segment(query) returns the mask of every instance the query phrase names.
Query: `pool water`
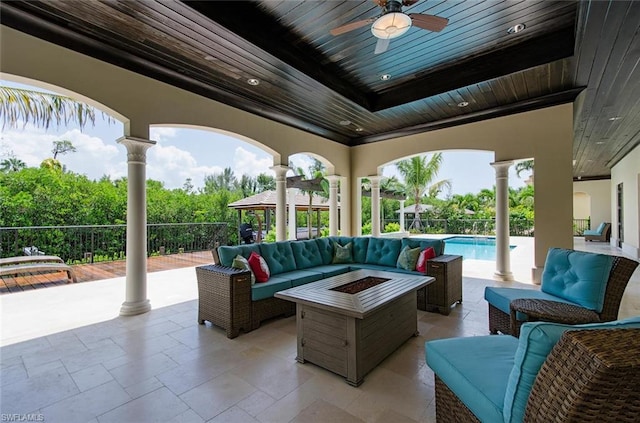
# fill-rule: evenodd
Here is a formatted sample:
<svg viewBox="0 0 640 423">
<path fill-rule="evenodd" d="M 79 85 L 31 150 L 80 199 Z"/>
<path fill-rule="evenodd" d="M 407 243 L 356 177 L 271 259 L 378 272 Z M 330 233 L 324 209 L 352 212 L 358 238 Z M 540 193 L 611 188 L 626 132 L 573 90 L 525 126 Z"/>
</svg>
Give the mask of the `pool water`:
<svg viewBox="0 0 640 423">
<path fill-rule="evenodd" d="M 452 237 L 444 239 L 445 243 L 445 254 L 462 255 L 464 259 L 489 260 L 494 262 L 496 258 L 496 243 L 495 238 L 485 237 Z M 515 245 L 510 245 L 510 249 L 514 249 Z"/>
</svg>

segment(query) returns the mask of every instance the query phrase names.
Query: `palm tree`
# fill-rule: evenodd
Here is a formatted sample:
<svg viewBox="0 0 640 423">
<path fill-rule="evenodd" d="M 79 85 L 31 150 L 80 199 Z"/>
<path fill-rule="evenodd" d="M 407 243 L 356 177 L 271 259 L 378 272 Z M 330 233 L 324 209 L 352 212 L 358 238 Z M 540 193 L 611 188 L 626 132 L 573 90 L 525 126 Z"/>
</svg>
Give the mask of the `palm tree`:
<svg viewBox="0 0 640 423">
<path fill-rule="evenodd" d="M 518 177 L 520 177 L 521 172 L 526 171 L 533 171 L 534 169 L 534 160 L 526 160 L 524 161 L 519 162 L 515 165 L 515 169 Z"/>
<path fill-rule="evenodd" d="M 312 157 L 312 162 L 308 170 L 310 172 L 308 177 L 306 171 L 300 167 L 296 167 L 290 164 L 290 167 L 294 168 L 297 175 L 303 176 L 307 179 L 321 179 L 321 185 L 323 190 L 320 195 L 324 197 L 328 197 L 328 182 L 324 177 L 325 168 L 322 162 Z M 310 240 L 312 237 L 312 218 L 313 208 L 312 204 L 314 195 L 317 191 L 300 189 L 301 192 L 309 196 L 309 200 L 307 212 L 307 233 Z"/>
<path fill-rule="evenodd" d="M 3 123 L 3 127 L 15 127 L 20 120 L 26 125 L 29 121 L 38 127 L 48 128 L 53 121 L 58 125 L 63 123 L 76 122 L 82 129 L 87 122 L 95 123 L 95 108 L 74 100 L 70 97 L 54 94 L 3 86 L 0 90 L 0 113 Z"/>
<path fill-rule="evenodd" d="M 399 161 L 396 166 L 404 180 L 405 192 L 413 197 L 415 205 L 415 209 L 414 218 L 409 228 L 420 231 L 423 228 L 420 220 L 420 207 L 421 199 L 428 193 L 432 198 L 446 188 L 451 189 L 451 180 L 442 180 L 437 182 L 433 182 L 436 177 L 442 162 L 442 153 L 435 153 L 427 162 L 427 156 L 416 156 L 406 160 Z"/>
<path fill-rule="evenodd" d="M 26 163 L 16 157 L 12 156 L 5 159 L 0 163 L 0 171 L 5 172 L 16 172 L 22 169 L 26 168 Z"/>
<path fill-rule="evenodd" d="M 75 152 L 76 148 L 71 141 L 67 140 L 60 140 L 58 141 L 54 141 L 53 144 L 54 146 L 52 150 L 53 155 L 53 159 L 57 159 L 57 156 L 65 154 L 69 152 Z"/>
</svg>

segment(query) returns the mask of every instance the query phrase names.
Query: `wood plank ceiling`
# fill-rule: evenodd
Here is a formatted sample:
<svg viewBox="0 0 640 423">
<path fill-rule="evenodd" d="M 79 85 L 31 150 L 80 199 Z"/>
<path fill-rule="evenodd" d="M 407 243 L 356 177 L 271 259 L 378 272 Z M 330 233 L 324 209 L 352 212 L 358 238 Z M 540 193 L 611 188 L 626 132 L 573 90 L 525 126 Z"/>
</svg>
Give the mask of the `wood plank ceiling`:
<svg viewBox="0 0 640 423">
<path fill-rule="evenodd" d="M 602 178 L 610 174 L 610 168 L 640 142 L 640 2 L 627 1 L 455 0 L 422 0 L 404 7 L 402 12 L 438 15 L 450 20 L 442 32 L 432 32 L 415 27 L 391 42 L 388 52 L 373 54 L 376 41 L 368 25 L 339 36 L 331 36 L 329 30 L 348 23 L 379 16 L 381 8 L 373 1 L 297 1 L 293 0 L 215 1 L 56 0 L 52 1 L 3 1 L 0 6 L 2 24 L 97 58 L 251 112 L 351 146 L 569 102 L 576 100 L 574 151 L 574 178 Z M 510 35 L 506 29 L 521 22 L 527 29 Z M 248 85 L 249 79 L 259 79 L 259 85 Z"/>
</svg>

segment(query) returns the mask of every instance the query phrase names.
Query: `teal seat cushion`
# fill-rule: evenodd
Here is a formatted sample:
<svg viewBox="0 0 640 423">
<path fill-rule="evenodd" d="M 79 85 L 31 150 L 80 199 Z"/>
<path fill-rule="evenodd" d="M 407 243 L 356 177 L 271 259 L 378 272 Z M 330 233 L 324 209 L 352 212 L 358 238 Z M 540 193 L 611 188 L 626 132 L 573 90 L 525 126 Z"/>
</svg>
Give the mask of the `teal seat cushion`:
<svg viewBox="0 0 640 423">
<path fill-rule="evenodd" d="M 304 241 L 291 241 L 291 247 L 294 257 L 296 265 L 296 269 L 300 270 L 324 264 L 323 263 L 318 244 L 315 240 L 306 240 Z"/>
<path fill-rule="evenodd" d="M 326 265 L 331 264 L 333 257 L 333 242 L 330 238 L 324 237 L 322 238 L 318 238 L 314 240 L 317 244 L 322 263 L 322 264 Z"/>
<path fill-rule="evenodd" d="M 229 246 L 220 246 L 217 251 L 220 260 L 220 264 L 227 267 L 232 267 L 233 259 L 237 256 L 235 255 L 240 255 L 248 259 L 252 252 L 260 253 L 260 244 L 245 244 L 247 245 Z"/>
<path fill-rule="evenodd" d="M 504 422 L 522 422 L 532 386 L 539 371 L 549 354 L 564 332 L 568 330 L 627 328 L 640 328 L 640 316 L 632 318 L 604 323 L 597 323 L 581 325 L 567 325 L 545 322 L 538 322 L 524 323 L 521 328 L 518 347 L 515 353 L 513 369 L 510 374 L 504 400 Z"/>
<path fill-rule="evenodd" d="M 422 250 L 426 249 L 433 246 L 436 256 L 440 256 L 444 253 L 445 243 L 444 241 L 439 239 L 417 238 L 402 238 L 401 243 L 401 247 L 418 248 L 418 247 Z"/>
<path fill-rule="evenodd" d="M 581 306 L 600 313 L 603 307 L 605 292 L 614 257 L 609 255 L 590 253 L 579 251 L 556 248 L 549 248 L 542 277 L 541 291 L 570 301 Z"/>
<path fill-rule="evenodd" d="M 277 276 L 275 277 L 271 277 L 267 282 L 257 283 L 251 287 L 251 291 L 252 301 L 256 301 L 273 297 L 276 292 L 287 289 L 292 287 L 291 280 L 286 278 L 281 278 Z"/>
<path fill-rule="evenodd" d="M 366 256 L 364 263 L 369 264 L 374 264 L 392 267 L 395 267 L 397 262 L 401 247 L 401 239 L 385 238 L 370 238 L 368 244 Z"/>
<path fill-rule="evenodd" d="M 277 277 L 281 279 L 286 279 L 290 280 L 292 288 L 294 287 L 317 281 L 324 278 L 323 272 L 319 272 L 312 269 L 308 269 L 306 270 L 296 270 L 280 274 Z"/>
<path fill-rule="evenodd" d="M 318 272 L 322 273 L 325 278 L 339 275 L 345 273 L 349 272 L 351 270 L 349 264 L 330 264 L 328 265 L 316 266 L 312 268 L 308 269 L 309 271 Z"/>
<path fill-rule="evenodd" d="M 576 303 L 562 298 L 551 295 L 536 289 L 517 288 L 485 287 L 484 297 L 487 302 L 505 313 L 510 315 L 510 301 L 521 298 L 540 299 L 549 300 L 568 303 L 568 304 L 577 305 Z M 518 320 L 522 321 L 526 320 L 526 316 L 519 312 L 516 317 Z"/>
<path fill-rule="evenodd" d="M 260 253 L 266 261 L 272 276 L 289 271 L 296 270 L 296 265 L 290 241 L 279 241 L 281 242 L 269 243 L 264 243 L 260 244 Z"/>
<path fill-rule="evenodd" d="M 518 347 L 518 339 L 507 335 L 492 335 L 434 340 L 425 343 L 426 362 L 434 372 L 449 388 L 473 413 L 480 421 L 493 423 L 503 421 L 503 410 L 505 394 L 510 373 L 513 365 L 515 352 Z"/>
</svg>

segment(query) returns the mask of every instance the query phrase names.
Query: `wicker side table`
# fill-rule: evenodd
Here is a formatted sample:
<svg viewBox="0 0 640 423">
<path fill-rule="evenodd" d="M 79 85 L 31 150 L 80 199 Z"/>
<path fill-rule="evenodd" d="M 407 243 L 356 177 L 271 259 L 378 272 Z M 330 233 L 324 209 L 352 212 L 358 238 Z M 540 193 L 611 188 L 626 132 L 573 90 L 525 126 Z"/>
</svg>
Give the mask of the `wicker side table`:
<svg viewBox="0 0 640 423">
<path fill-rule="evenodd" d="M 417 291 L 417 309 L 425 311 L 436 311 L 444 315 L 449 315 L 451 310 L 451 305 L 462 301 L 462 256 L 458 255 L 441 255 L 427 261 L 427 275 L 435 278 L 435 282 Z"/>
<path fill-rule="evenodd" d="M 510 302 L 511 328 L 511 332 L 514 336 L 519 337 L 521 323 L 516 318 L 518 312 L 522 313 L 527 315 L 527 321 L 545 321 L 572 325 L 588 323 L 595 323 L 600 321 L 599 316 L 595 311 L 566 303 L 548 300 L 536 299 L 516 299 Z"/>
</svg>

